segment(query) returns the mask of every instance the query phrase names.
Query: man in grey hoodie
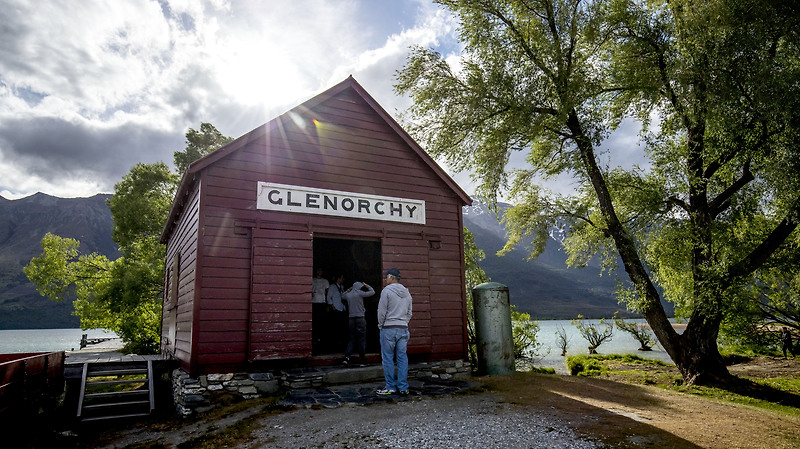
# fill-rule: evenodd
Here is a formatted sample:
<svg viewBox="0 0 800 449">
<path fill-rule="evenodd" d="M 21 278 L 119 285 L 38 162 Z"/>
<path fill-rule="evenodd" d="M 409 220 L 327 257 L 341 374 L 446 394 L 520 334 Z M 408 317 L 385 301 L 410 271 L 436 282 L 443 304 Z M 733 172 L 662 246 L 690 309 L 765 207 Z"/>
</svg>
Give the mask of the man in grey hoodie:
<svg viewBox="0 0 800 449">
<path fill-rule="evenodd" d="M 347 303 L 347 309 L 349 313 L 349 339 L 345 353 L 345 359 L 343 364 L 348 365 L 350 362 L 350 357 L 354 350 L 358 350 L 361 364 L 365 364 L 366 334 L 367 326 L 365 316 L 364 298 L 372 296 L 375 292 L 373 288 L 366 283 L 356 282 L 343 295 L 341 299 Z"/>
<path fill-rule="evenodd" d="M 390 268 L 384 272 L 384 281 L 386 285 L 381 292 L 377 315 L 378 326 L 380 330 L 380 336 L 382 363 L 385 377 L 385 387 L 376 391 L 380 395 L 387 395 L 399 392 L 402 395 L 407 395 L 409 391 L 408 376 L 408 369 L 407 344 L 410 337 L 408 325 L 412 315 L 412 298 L 407 288 L 400 283 L 400 271 L 396 268 Z M 395 375 L 395 358 L 397 371 Z"/>
</svg>

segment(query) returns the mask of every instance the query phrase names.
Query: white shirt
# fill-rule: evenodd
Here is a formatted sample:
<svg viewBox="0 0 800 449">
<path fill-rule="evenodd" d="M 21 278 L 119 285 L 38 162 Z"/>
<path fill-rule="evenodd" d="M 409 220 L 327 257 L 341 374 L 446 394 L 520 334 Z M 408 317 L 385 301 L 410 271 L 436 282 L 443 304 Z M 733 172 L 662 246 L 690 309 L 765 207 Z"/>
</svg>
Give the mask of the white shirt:
<svg viewBox="0 0 800 449">
<path fill-rule="evenodd" d="M 312 285 L 312 303 L 326 303 L 326 291 L 330 285 L 328 280 L 324 278 L 313 278 Z"/>
</svg>

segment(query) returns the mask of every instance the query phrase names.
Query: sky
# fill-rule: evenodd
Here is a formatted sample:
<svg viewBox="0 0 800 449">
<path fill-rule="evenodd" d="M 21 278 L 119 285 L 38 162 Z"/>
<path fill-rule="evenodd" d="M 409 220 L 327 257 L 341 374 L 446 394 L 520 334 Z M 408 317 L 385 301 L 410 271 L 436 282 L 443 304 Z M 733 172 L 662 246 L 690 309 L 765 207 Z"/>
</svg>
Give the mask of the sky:
<svg viewBox="0 0 800 449">
<path fill-rule="evenodd" d="M 436 49 L 446 57 L 458 56 L 457 25 L 451 15 L 429 0 L 159 0 L 83 0 L 74 3 L 57 0 L 2 0 L 0 7 L 0 129 L 0 196 L 13 200 L 40 192 L 59 197 L 87 197 L 99 193 L 113 193 L 114 185 L 137 163 L 167 162 L 172 168 L 173 152 L 185 149 L 185 131 L 208 121 L 226 136 L 238 137 L 320 93 L 351 75 L 397 120 L 411 101 L 394 93 L 395 73 L 402 68 L 412 45 Z M 474 190 L 467 173 L 454 173 L 441 164 L 468 194 Z"/>
</svg>

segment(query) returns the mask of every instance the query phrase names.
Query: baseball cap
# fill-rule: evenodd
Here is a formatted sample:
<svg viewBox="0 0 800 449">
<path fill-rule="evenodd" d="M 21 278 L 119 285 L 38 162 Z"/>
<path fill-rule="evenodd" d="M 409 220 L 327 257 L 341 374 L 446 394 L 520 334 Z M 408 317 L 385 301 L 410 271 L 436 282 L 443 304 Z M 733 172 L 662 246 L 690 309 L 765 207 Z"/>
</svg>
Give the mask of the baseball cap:
<svg viewBox="0 0 800 449">
<path fill-rule="evenodd" d="M 388 270 L 384 271 L 383 275 L 391 275 L 395 277 L 395 278 L 399 278 L 401 275 L 400 276 L 400 271 L 396 268 L 389 268 Z"/>
</svg>

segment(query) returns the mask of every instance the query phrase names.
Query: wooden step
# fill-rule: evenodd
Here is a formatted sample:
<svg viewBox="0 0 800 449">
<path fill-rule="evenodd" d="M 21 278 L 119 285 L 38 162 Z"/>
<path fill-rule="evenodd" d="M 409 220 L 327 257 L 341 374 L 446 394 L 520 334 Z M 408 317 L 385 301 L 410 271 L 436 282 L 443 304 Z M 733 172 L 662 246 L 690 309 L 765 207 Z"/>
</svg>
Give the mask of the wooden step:
<svg viewBox="0 0 800 449">
<path fill-rule="evenodd" d="M 142 400 L 144 401 L 117 402 L 90 404 L 85 404 L 83 408 L 85 411 L 89 410 L 106 409 L 115 407 L 130 406 L 132 407 L 137 406 L 145 405 L 149 406 L 149 400 Z"/>
<path fill-rule="evenodd" d="M 91 381 L 87 381 L 87 386 L 112 385 L 130 384 L 137 383 L 142 383 L 147 384 L 149 379 L 145 378 L 143 379 L 117 379 L 113 380 Z"/>
<path fill-rule="evenodd" d="M 138 368 L 136 369 L 112 370 L 94 371 L 90 371 L 87 375 L 87 377 L 104 377 L 111 376 L 134 375 L 147 375 L 147 368 Z"/>
<path fill-rule="evenodd" d="M 154 409 L 154 402 L 152 362 L 131 362 L 119 364 L 103 363 L 93 366 L 90 362 L 84 363 L 77 415 L 83 421 L 96 421 L 110 419 L 128 419 L 136 417 L 148 416 Z M 132 390 L 108 391 L 93 393 L 86 390 L 98 386 L 124 385 L 142 384 L 142 386 Z M 91 380 L 96 377 L 110 377 L 127 375 L 146 376 L 132 379 Z M 145 406 L 146 412 L 138 412 Z M 141 396 L 146 396 L 148 400 L 143 400 Z"/>
<path fill-rule="evenodd" d="M 149 413 L 133 413 L 131 414 L 100 416 L 84 418 L 80 421 L 85 422 L 89 422 L 107 420 L 122 419 L 126 419 L 142 417 L 146 417 L 150 415 Z"/>
<path fill-rule="evenodd" d="M 95 393 L 84 393 L 84 400 L 91 399 L 97 399 L 101 400 L 106 399 L 113 399 L 119 397 L 127 397 L 136 396 L 149 395 L 149 390 L 126 390 L 124 391 L 101 392 Z"/>
<path fill-rule="evenodd" d="M 127 370 L 147 370 L 147 365 L 148 361 L 125 361 L 123 362 L 94 362 L 89 364 L 89 374 L 93 375 L 98 372 L 107 371 L 112 371 L 117 372 Z"/>
</svg>

